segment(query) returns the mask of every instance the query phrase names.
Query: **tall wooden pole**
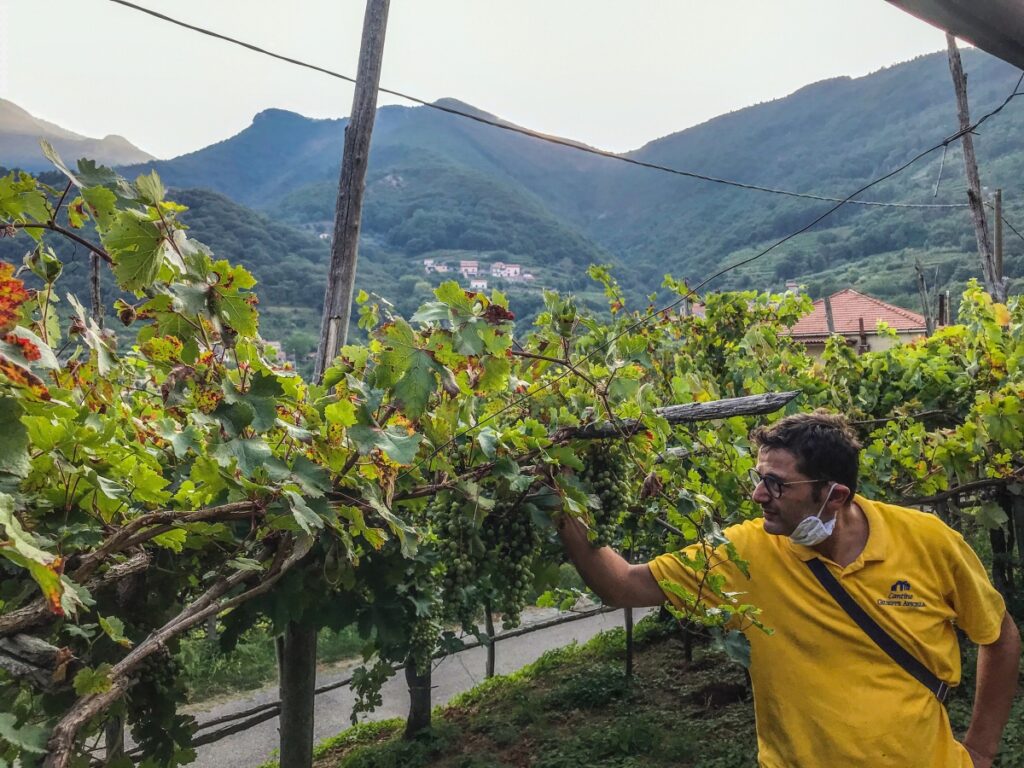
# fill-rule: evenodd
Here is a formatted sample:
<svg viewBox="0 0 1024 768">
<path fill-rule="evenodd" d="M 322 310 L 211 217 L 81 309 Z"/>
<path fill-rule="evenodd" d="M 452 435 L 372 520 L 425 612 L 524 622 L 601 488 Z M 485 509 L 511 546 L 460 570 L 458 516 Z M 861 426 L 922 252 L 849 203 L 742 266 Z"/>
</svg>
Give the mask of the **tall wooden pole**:
<svg viewBox="0 0 1024 768">
<path fill-rule="evenodd" d="M 930 337 L 934 333 L 935 324 L 932 313 L 931 308 L 924 271 L 920 258 L 915 259 L 915 268 L 918 278 L 918 285 L 922 303 L 922 313 L 925 319 L 926 329 L 926 336 Z"/>
<path fill-rule="evenodd" d="M 1004 245 L 1003 234 L 1002 195 L 1002 189 L 997 189 L 995 195 L 994 209 L 995 227 L 995 249 L 994 253 L 995 261 L 994 269 L 997 280 L 1002 284 L 1003 276 L 1003 249 Z"/>
<path fill-rule="evenodd" d="M 331 256 L 314 377 L 315 382 L 321 381 L 325 370 L 346 341 L 355 279 L 362 204 L 370 143 L 375 115 L 389 5 L 389 0 L 367 0 L 356 82 L 350 119 L 345 131 Z M 312 763 L 315 683 L 316 673 L 316 629 L 291 623 L 277 643 L 281 708 L 280 723 L 280 768 L 309 768 Z"/>
<path fill-rule="evenodd" d="M 825 296 L 823 301 L 826 319 L 827 328 L 829 335 L 835 334 L 836 332 L 831 302 L 829 296 Z"/>
<path fill-rule="evenodd" d="M 1005 287 L 996 275 L 991 238 L 984 210 L 980 181 L 971 132 L 965 132 L 962 137 L 962 144 L 965 168 L 968 185 L 968 200 L 975 230 L 978 250 L 981 261 L 983 278 L 988 292 L 998 301 L 1006 301 Z M 970 117 L 967 93 L 967 80 L 962 67 L 962 63 L 955 37 L 947 33 L 946 37 L 950 71 L 955 89 L 960 130 L 965 131 L 970 125 Z"/>
<path fill-rule="evenodd" d="M 99 255 L 95 253 L 90 253 L 90 288 L 92 311 L 92 318 L 100 328 L 103 328 L 104 323 L 100 276 L 102 264 Z"/>
<path fill-rule="evenodd" d="M 347 338 L 355 279 L 362 204 L 371 138 L 376 112 L 378 91 L 389 6 L 389 0 L 367 0 L 359 62 L 351 115 L 346 129 L 337 200 L 331 259 L 325 296 L 320 339 L 314 373 L 314 379 L 318 381 Z"/>
<path fill-rule="evenodd" d="M 309 768 L 312 764 L 313 749 L 316 652 L 317 631 L 291 622 L 286 627 L 285 634 L 277 639 L 279 674 L 279 687 L 281 706 L 279 728 L 280 768 Z"/>
<path fill-rule="evenodd" d="M 485 677 L 490 678 L 495 675 L 495 664 L 496 658 L 494 638 L 495 640 L 495 630 L 491 605 L 489 600 L 485 606 L 484 614 L 486 635 L 488 639 L 486 650 Z"/>
</svg>

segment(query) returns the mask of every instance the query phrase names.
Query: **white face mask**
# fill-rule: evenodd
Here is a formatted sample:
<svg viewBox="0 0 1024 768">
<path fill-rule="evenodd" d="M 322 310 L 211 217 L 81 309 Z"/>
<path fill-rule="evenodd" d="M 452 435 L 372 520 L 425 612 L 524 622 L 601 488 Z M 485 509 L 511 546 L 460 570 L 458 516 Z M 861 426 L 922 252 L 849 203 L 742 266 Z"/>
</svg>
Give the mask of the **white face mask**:
<svg viewBox="0 0 1024 768">
<path fill-rule="evenodd" d="M 838 514 L 826 523 L 821 520 L 820 516 L 831 497 L 833 491 L 837 484 L 833 482 L 824 501 L 816 515 L 807 517 L 800 521 L 789 537 L 791 541 L 797 544 L 810 547 L 816 546 L 830 537 L 834 530 Z"/>
</svg>

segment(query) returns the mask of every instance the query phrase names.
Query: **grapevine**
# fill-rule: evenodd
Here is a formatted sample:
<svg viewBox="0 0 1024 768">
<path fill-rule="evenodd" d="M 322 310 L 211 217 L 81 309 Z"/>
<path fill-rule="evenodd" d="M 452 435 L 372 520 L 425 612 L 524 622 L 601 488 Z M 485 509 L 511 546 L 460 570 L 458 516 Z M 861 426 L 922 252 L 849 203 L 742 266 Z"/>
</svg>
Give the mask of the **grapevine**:
<svg viewBox="0 0 1024 768">
<path fill-rule="evenodd" d="M 818 362 L 786 332 L 811 307 L 807 297 L 749 292 L 705 295 L 703 316 L 629 311 L 606 269 L 590 270 L 610 299 L 607 314 L 551 292 L 531 333 L 517 335 L 506 296 L 468 292 L 452 280 L 438 286 L 432 299 L 407 321 L 365 295 L 360 317 L 368 342 L 346 346 L 319 385 L 274 360 L 261 337 L 253 276 L 190 240 L 155 173 L 130 181 L 84 160 L 73 171 L 51 152 L 68 183 L 66 192 L 17 172 L 0 178 L 0 226 L 31 254 L 24 271 L 0 261 L 0 558 L 0 637 L 31 635 L 51 650 L 52 666 L 0 679 L 0 761 L 31 764 L 47 752 L 48 768 L 84 763 L 86 740 L 96 735 L 106 713 L 120 706 L 157 763 L 172 764 L 187 740 L 190 724 L 176 713 L 178 671 L 164 650 L 215 615 L 237 633 L 257 622 L 358 628 L 372 665 L 355 676 L 362 707 L 373 706 L 393 664 L 411 660 L 422 671 L 446 625 L 472 629 L 487 602 L 516 624 L 532 590 L 552 588 L 561 555 L 538 545 L 553 538 L 552 515 L 567 514 L 590 522 L 595 543 L 654 553 L 694 542 L 713 529 L 758 515 L 743 479 L 755 460 L 747 435 L 755 421 L 738 415 L 701 428 L 674 426 L 658 414 L 662 406 L 789 390 L 801 392 L 789 410 L 831 407 L 862 423 L 864 493 L 887 501 L 921 497 L 960 503 L 963 529 L 1007 531 L 1024 490 L 1024 303 L 997 304 L 974 283 L 964 292 L 960 322 L 924 340 L 858 356 L 841 340 L 830 341 Z M 76 233 L 108 264 L 121 295 L 114 306 L 124 326 L 115 336 L 62 287 L 60 264 L 47 243 L 61 234 L 50 225 Z M 595 419 L 639 419 L 627 456 L 621 438 L 582 441 L 577 432 Z M 164 611 L 125 600 L 126 586 L 140 573 L 158 573 Z M 80 679 L 66 667 L 70 658 L 87 673 Z"/>
<path fill-rule="evenodd" d="M 593 490 L 600 503 L 593 511 L 592 540 L 596 546 L 606 546 L 618 540 L 621 522 L 630 509 L 631 491 L 629 483 L 628 458 L 622 446 L 617 442 L 610 441 L 600 443 L 589 446 L 585 455 L 585 467 L 581 477 Z"/>
<path fill-rule="evenodd" d="M 533 505 L 516 505 L 514 499 L 504 498 L 497 501 L 484 523 L 484 539 L 488 552 L 489 573 L 493 598 L 493 608 L 503 615 L 503 627 L 507 630 L 519 625 L 522 609 L 526 606 L 532 591 L 533 577 L 531 566 L 540 540 L 532 520 Z"/>
<path fill-rule="evenodd" d="M 440 494 L 432 505 L 430 518 L 437 540 L 437 544 L 443 569 L 441 597 L 445 619 L 468 628 L 474 625 L 479 608 L 479 594 L 478 581 L 486 560 L 486 549 L 473 516 L 473 506 L 461 497 L 454 494 Z"/>
</svg>

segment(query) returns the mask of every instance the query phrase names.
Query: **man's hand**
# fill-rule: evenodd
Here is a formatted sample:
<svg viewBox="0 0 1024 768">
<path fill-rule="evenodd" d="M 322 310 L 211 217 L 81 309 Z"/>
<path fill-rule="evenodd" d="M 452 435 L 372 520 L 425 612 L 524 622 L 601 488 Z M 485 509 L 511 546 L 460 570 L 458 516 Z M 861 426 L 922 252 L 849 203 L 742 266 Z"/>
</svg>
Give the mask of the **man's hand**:
<svg viewBox="0 0 1024 768">
<path fill-rule="evenodd" d="M 979 646 L 978 655 L 974 709 L 971 722 L 963 742 L 973 761 L 975 768 L 990 768 L 998 751 L 1003 730 L 1007 721 L 1017 687 L 1021 645 L 1019 633 L 1013 620 L 1007 612 L 1003 618 L 1000 635 L 994 643 Z"/>
</svg>

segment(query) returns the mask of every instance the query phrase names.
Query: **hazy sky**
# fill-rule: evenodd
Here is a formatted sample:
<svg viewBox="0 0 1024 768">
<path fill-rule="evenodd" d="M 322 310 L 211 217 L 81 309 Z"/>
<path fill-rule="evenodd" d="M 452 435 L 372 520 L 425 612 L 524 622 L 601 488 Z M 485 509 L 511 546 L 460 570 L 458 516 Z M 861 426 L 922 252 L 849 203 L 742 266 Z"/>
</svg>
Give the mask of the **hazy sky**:
<svg viewBox="0 0 1024 768">
<path fill-rule="evenodd" d="M 522 125 L 616 151 L 629 150 L 722 113 L 787 94 L 807 83 L 840 75 L 859 76 L 910 57 L 944 48 L 943 33 L 880 0 L 693 0 L 626 2 L 620 0 L 392 0 L 381 84 L 428 99 L 456 97 Z M 341 117 L 350 111 L 352 85 L 208 38 L 103 0 L 0 0 L 0 94 L 38 116 L 90 137 L 118 133 L 160 158 L 185 153 L 239 132 L 262 108 L 281 107 L 314 117 Z M 136 0 L 141 5 L 346 74 L 355 75 L 364 1 L 352 0 Z M 387 96 L 380 103 L 403 103 Z"/>
</svg>

